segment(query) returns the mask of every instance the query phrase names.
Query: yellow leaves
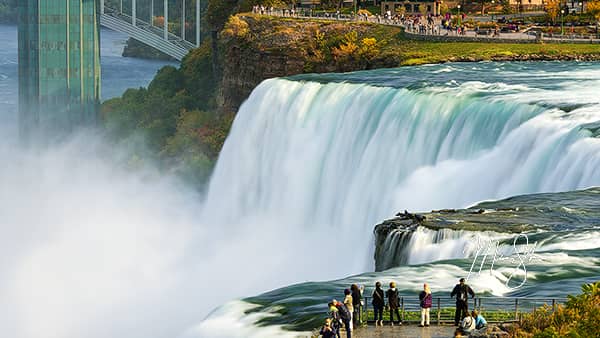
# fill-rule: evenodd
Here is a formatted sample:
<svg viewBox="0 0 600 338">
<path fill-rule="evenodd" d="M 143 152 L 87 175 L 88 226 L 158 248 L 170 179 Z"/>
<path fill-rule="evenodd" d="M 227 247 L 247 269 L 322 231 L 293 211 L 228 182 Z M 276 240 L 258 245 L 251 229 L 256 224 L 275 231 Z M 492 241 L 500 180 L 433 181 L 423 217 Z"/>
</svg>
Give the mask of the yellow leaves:
<svg viewBox="0 0 600 338">
<path fill-rule="evenodd" d="M 582 294 L 568 297 L 568 301 L 564 306 L 560 305 L 556 306 L 554 312 L 551 306 L 545 305 L 539 308 L 533 313 L 525 315 L 518 329 L 513 335 L 517 337 L 524 337 L 532 335 L 537 338 L 558 337 L 590 337 L 594 334 L 600 331 L 600 311 L 597 310 L 600 306 L 600 282 L 595 283 L 582 286 Z"/>
<path fill-rule="evenodd" d="M 560 11 L 560 0 L 547 0 L 546 5 L 546 11 L 553 22 L 555 21 Z"/>
<path fill-rule="evenodd" d="M 589 14 L 593 15 L 599 22 L 600 20 L 600 0 L 595 0 L 587 3 L 586 10 Z"/>
<path fill-rule="evenodd" d="M 249 27 L 247 22 L 234 15 L 230 17 L 220 35 L 224 38 L 243 38 L 247 36 L 249 32 Z"/>
<path fill-rule="evenodd" d="M 342 44 L 338 47 L 334 47 L 331 52 L 333 57 L 336 61 L 340 61 L 348 59 L 353 58 L 355 53 L 358 48 L 358 47 L 355 43 L 351 42 L 347 42 L 343 44 Z"/>
<path fill-rule="evenodd" d="M 377 40 L 374 38 L 364 38 L 362 41 L 363 46 L 366 48 L 375 48 L 377 44 Z"/>
<path fill-rule="evenodd" d="M 336 61 L 355 60 L 360 60 L 367 61 L 376 56 L 379 51 L 377 47 L 377 40 L 374 38 L 363 38 L 360 42 L 357 42 L 358 38 L 356 32 L 347 33 L 344 38 L 343 42 L 340 46 L 332 48 L 332 55 Z"/>
</svg>

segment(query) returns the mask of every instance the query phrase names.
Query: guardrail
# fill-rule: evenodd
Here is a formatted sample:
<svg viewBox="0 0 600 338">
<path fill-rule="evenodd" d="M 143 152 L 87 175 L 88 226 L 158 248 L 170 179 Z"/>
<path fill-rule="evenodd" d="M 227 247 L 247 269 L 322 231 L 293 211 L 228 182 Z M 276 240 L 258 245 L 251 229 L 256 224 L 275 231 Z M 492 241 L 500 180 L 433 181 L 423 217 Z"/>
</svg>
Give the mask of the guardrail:
<svg viewBox="0 0 600 338">
<path fill-rule="evenodd" d="M 125 33 L 143 43 L 153 47 L 174 58 L 180 61 L 184 58 L 191 49 L 195 48 L 195 45 L 170 32 L 168 34 L 166 40 L 163 35 L 163 30 L 156 27 L 145 21 L 136 18 L 134 25 L 132 16 L 119 12 L 106 6 L 105 13 L 101 15 L 101 24 L 111 29 Z"/>
<path fill-rule="evenodd" d="M 469 310 L 476 309 L 491 323 L 518 321 L 524 313 L 529 313 L 540 307 L 545 305 L 551 307 L 553 312 L 558 305 L 566 302 L 566 298 L 546 298 L 524 297 L 477 297 L 469 300 Z M 455 299 L 447 297 L 433 297 L 432 307 L 430 311 L 430 320 L 431 324 L 454 323 Z M 420 322 L 420 302 L 418 296 L 416 295 L 411 297 L 403 296 L 399 297 L 399 311 L 402 322 Z M 364 304 L 361 310 L 360 318 L 362 322 L 373 323 L 374 319 L 373 307 L 371 303 L 372 297 L 368 296 L 363 296 Z M 384 321 L 389 320 L 389 311 L 384 310 Z"/>
</svg>

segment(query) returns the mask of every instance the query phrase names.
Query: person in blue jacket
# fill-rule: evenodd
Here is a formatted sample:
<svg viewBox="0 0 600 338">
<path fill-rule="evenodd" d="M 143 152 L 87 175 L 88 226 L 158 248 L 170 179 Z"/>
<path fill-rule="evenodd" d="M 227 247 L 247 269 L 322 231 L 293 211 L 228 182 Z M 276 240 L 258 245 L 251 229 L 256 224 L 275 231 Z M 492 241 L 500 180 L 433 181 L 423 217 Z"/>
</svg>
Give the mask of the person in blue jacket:
<svg viewBox="0 0 600 338">
<path fill-rule="evenodd" d="M 479 314 L 477 310 L 473 310 L 471 313 L 471 315 L 475 320 L 475 327 L 477 330 L 484 329 L 486 328 L 487 324 L 487 322 L 484 317 L 480 314 Z"/>
</svg>

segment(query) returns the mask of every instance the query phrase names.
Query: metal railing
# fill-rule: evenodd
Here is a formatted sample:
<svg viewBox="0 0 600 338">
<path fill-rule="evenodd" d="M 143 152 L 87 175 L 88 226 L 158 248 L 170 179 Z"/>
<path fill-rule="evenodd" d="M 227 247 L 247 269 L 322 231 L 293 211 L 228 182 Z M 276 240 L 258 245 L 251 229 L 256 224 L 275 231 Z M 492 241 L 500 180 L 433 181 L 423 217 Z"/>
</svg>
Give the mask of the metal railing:
<svg viewBox="0 0 600 338">
<path fill-rule="evenodd" d="M 183 39 L 175 34 L 168 32 L 167 39 L 165 39 L 163 30 L 145 21 L 136 18 L 134 26 L 132 16 L 118 11 L 109 7 L 105 7 L 104 14 L 101 15 L 101 24 L 106 27 L 126 34 L 147 45 L 151 46 L 172 57 L 180 61 L 184 58 L 190 50 L 196 47 L 193 43 Z"/>
<path fill-rule="evenodd" d="M 558 305 L 565 302 L 567 298 L 546 298 L 524 297 L 476 297 L 468 300 L 469 311 L 475 309 L 485 317 L 488 322 L 503 322 L 518 321 L 524 313 L 530 313 L 545 305 L 549 307 L 554 311 Z M 433 297 L 432 306 L 430 313 L 430 323 L 439 325 L 443 323 L 453 323 L 456 303 L 455 299 L 447 297 Z M 400 296 L 398 300 L 400 316 L 403 322 L 420 322 L 420 302 L 418 296 Z M 364 304 L 362 307 L 360 318 L 362 322 L 373 323 L 374 319 L 373 307 L 371 303 L 372 297 L 368 296 L 363 296 Z M 384 320 L 389 316 L 389 309 L 384 310 Z"/>
</svg>

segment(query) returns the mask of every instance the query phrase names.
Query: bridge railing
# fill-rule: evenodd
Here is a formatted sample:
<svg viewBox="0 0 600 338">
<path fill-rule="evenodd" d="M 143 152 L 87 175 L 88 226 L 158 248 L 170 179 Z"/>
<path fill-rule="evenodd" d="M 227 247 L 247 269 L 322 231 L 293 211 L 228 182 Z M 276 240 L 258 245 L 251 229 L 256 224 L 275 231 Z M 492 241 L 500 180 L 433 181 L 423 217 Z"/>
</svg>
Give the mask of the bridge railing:
<svg viewBox="0 0 600 338">
<path fill-rule="evenodd" d="M 525 297 L 477 297 L 469 300 L 469 311 L 476 309 L 485 317 L 488 322 L 504 322 L 517 321 L 525 313 L 530 313 L 543 306 L 547 306 L 554 311 L 558 305 L 566 302 L 566 298 L 547 298 Z M 431 324 L 453 323 L 454 319 L 456 300 L 452 298 L 446 297 L 433 297 L 432 307 L 430 311 L 430 320 Z M 420 302 L 417 294 L 413 297 L 401 296 L 398 303 L 400 316 L 403 322 L 420 322 Z M 361 310 L 361 321 L 369 323 L 374 322 L 374 309 L 372 303 L 372 297 L 368 296 L 363 297 L 364 304 Z M 389 321 L 389 308 L 385 308 L 383 315 L 384 321 Z"/>
</svg>

